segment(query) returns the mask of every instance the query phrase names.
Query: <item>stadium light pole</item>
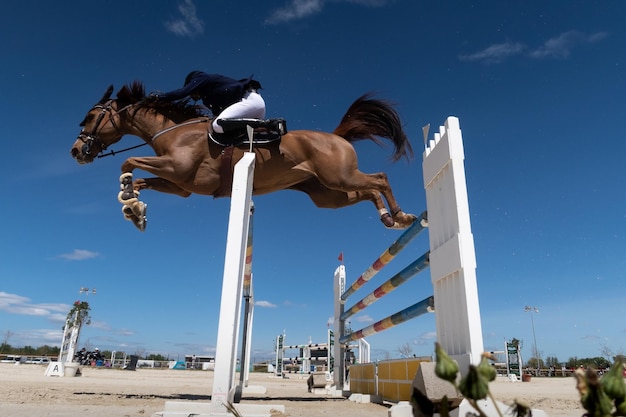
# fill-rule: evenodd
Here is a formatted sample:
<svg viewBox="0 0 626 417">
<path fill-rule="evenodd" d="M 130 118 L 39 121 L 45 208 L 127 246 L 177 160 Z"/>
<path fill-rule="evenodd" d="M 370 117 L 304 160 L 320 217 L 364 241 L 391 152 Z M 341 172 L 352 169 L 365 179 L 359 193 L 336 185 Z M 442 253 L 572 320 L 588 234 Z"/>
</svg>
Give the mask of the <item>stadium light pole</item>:
<svg viewBox="0 0 626 417">
<path fill-rule="evenodd" d="M 535 356 L 537 363 L 537 376 L 539 376 L 540 364 L 539 357 L 539 353 L 537 345 L 536 338 L 534 322 L 533 313 L 539 313 L 539 309 L 535 306 L 531 306 L 527 305 L 523 308 L 525 312 L 530 312 L 532 329 L 533 333 L 534 346 L 535 350 Z"/>
<path fill-rule="evenodd" d="M 90 293 L 94 295 L 96 294 L 96 289 L 94 288 L 90 290 L 90 289 L 85 287 L 81 287 L 79 291 L 79 294 L 81 294 L 85 293 L 88 299 L 88 296 Z"/>
</svg>

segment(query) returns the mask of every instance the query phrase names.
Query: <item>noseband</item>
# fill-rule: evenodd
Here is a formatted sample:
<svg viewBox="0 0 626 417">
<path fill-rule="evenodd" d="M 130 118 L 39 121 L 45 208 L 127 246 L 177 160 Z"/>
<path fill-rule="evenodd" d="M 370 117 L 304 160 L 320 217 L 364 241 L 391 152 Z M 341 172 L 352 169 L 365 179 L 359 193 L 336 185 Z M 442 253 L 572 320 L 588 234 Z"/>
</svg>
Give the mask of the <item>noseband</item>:
<svg viewBox="0 0 626 417">
<path fill-rule="evenodd" d="M 120 133 L 119 129 L 114 120 L 113 115 L 114 117 L 112 106 L 113 100 L 109 100 L 104 104 L 97 104 L 91 109 L 101 109 L 93 128 L 90 132 L 81 131 L 77 138 L 83 142 L 81 150 L 84 155 L 92 155 L 92 144 L 97 143 L 100 148 L 100 152 L 107 149 L 107 145 L 101 140 L 97 133 L 103 120 L 105 115 L 110 112 L 108 121 L 109 121 L 119 134 Z M 121 111 L 114 113 L 119 115 L 123 111 L 125 111 L 129 106 L 125 106 Z"/>
</svg>

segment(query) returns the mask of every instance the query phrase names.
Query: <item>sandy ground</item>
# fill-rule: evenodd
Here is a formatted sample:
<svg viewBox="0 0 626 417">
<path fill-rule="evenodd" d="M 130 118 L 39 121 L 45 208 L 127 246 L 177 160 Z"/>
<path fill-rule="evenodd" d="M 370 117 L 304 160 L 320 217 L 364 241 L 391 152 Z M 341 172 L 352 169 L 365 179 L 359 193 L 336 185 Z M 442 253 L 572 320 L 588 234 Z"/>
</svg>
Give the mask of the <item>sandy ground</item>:
<svg viewBox="0 0 626 417">
<path fill-rule="evenodd" d="M 149 417 L 163 410 L 166 401 L 210 401 L 213 373 L 209 371 L 139 369 L 134 371 L 88 368 L 82 368 L 82 377 L 45 377 L 45 366 L 24 364 L 18 365 L 1 363 L 0 368 L 0 417 Z M 285 405 L 286 417 L 350 416 L 367 417 L 387 417 L 390 404 L 361 404 L 340 398 L 307 393 L 306 379 L 302 379 L 294 374 L 287 379 L 272 378 L 265 374 L 252 373 L 249 385 L 264 386 L 268 391 L 264 394 L 243 394 L 242 404 L 266 403 Z M 516 398 L 524 399 L 534 408 L 542 409 L 551 417 L 582 416 L 584 411 L 580 405 L 573 378 L 534 378 L 529 382 L 511 382 L 499 380 L 491 384 L 492 392 L 498 401 L 509 403 Z"/>
</svg>

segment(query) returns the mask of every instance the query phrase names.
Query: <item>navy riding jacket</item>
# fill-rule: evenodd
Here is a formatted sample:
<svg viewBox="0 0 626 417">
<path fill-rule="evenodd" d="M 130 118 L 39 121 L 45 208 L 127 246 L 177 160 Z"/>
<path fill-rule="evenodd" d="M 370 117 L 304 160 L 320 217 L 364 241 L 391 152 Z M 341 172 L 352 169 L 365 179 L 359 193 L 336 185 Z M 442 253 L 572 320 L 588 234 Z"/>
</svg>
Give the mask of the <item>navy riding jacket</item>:
<svg viewBox="0 0 626 417">
<path fill-rule="evenodd" d="M 159 95 L 159 98 L 170 101 L 177 100 L 187 97 L 193 94 L 199 95 L 205 105 L 211 110 L 214 115 L 218 115 L 227 107 L 241 100 L 248 89 L 253 88 L 260 88 L 260 84 L 252 79 L 251 77 L 238 80 L 225 76 L 217 74 L 209 74 L 202 72 L 197 72 L 193 74 L 184 87 Z"/>
</svg>

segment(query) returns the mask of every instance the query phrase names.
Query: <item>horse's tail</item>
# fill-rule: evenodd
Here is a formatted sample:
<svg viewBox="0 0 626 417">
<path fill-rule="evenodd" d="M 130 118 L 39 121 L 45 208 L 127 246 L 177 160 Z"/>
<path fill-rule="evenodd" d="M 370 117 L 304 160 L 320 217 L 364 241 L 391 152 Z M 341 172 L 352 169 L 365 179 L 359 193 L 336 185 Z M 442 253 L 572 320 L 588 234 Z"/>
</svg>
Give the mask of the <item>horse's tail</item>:
<svg viewBox="0 0 626 417">
<path fill-rule="evenodd" d="M 365 94 L 357 99 L 349 108 L 339 124 L 333 133 L 344 138 L 350 142 L 367 139 L 371 140 L 377 144 L 382 145 L 380 138 L 385 138 L 391 140 L 394 145 L 394 152 L 391 158 L 396 161 L 403 157 L 410 159 L 413 155 L 413 151 L 411 145 L 402 128 L 400 118 L 398 114 L 391 104 L 383 100 L 375 99 L 369 94 Z"/>
</svg>

